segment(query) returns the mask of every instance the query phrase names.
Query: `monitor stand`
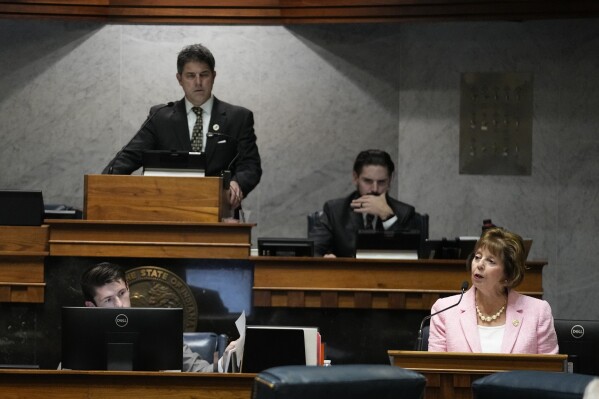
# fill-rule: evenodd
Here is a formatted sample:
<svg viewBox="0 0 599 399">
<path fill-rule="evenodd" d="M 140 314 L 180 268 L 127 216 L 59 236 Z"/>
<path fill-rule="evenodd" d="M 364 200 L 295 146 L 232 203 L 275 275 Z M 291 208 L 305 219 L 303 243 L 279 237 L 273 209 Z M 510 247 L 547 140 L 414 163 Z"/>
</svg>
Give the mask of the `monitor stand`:
<svg viewBox="0 0 599 399">
<path fill-rule="evenodd" d="M 133 343 L 107 343 L 107 349 L 106 353 L 107 357 L 107 370 L 112 371 L 133 371 L 134 345 Z"/>
</svg>

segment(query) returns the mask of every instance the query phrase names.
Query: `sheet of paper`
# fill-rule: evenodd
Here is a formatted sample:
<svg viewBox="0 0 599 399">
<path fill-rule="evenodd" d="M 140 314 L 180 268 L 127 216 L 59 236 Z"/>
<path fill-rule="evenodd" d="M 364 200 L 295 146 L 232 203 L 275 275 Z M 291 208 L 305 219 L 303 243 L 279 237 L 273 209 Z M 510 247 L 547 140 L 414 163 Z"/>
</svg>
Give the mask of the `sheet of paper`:
<svg viewBox="0 0 599 399">
<path fill-rule="evenodd" d="M 230 362 L 232 358 L 236 360 L 236 370 L 240 369 L 243 353 L 245 340 L 246 318 L 244 310 L 235 323 L 237 329 L 240 337 L 237 341 L 236 348 L 231 351 L 225 351 L 223 358 L 223 369 L 225 372 L 229 372 L 229 368 Z M 231 355 L 235 354 L 235 356 Z"/>
</svg>

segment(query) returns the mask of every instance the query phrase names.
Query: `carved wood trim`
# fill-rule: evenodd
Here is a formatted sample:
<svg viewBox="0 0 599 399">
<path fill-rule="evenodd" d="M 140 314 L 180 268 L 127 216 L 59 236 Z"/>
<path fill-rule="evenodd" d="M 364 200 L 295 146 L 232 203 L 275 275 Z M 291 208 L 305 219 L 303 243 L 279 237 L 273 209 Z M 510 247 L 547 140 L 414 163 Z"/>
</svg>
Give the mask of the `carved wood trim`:
<svg viewBox="0 0 599 399">
<path fill-rule="evenodd" d="M 50 256 L 117 256 L 146 258 L 150 257 L 173 258 L 224 258 L 244 259 L 249 256 L 251 245 L 251 225 L 218 223 L 209 224 L 174 222 L 116 222 L 81 220 L 52 220 L 49 243 Z"/>
<path fill-rule="evenodd" d="M 254 306 L 263 307 L 344 308 L 429 310 L 437 299 L 459 293 L 458 287 L 467 276 L 463 262 L 459 260 L 372 260 L 333 258 L 272 257 L 258 256 L 249 258 L 254 264 L 254 281 L 253 292 Z M 526 279 L 518 288 L 521 293 L 539 298 L 543 296 L 542 279 L 542 271 L 546 261 L 528 261 Z"/>
<path fill-rule="evenodd" d="M 253 302 L 255 307 L 278 307 L 301 308 L 343 308 L 366 309 L 429 310 L 437 299 L 447 296 L 457 294 L 458 292 L 431 293 L 410 291 L 369 290 L 321 290 L 307 289 L 303 290 L 293 289 L 253 287 Z M 542 292 L 527 292 L 523 294 L 542 299 Z"/>
<path fill-rule="evenodd" d="M 556 0 L 552 1 L 524 0 L 493 1 L 486 0 L 322 0 L 317 2 L 308 0 L 172 0 L 16 0 L 0 2 L 0 16 L 16 18 L 49 18 L 86 20 L 91 19 L 110 23 L 119 22 L 170 24 L 270 24 L 340 23 L 373 23 L 462 20 L 517 20 L 596 17 L 599 13 L 599 4 L 593 0 Z"/>
</svg>

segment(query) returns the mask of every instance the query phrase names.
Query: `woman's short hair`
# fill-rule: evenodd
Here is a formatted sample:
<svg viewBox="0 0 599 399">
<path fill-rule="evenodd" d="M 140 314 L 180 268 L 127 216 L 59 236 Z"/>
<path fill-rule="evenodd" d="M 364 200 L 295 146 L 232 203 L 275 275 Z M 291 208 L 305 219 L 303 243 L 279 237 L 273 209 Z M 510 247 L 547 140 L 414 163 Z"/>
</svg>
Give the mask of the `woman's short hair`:
<svg viewBox="0 0 599 399">
<path fill-rule="evenodd" d="M 503 262 L 507 288 L 513 288 L 519 285 L 523 280 L 526 267 L 525 260 L 526 262 L 523 239 L 517 234 L 508 231 L 499 227 L 486 229 L 477 242 L 474 249 L 474 254 L 480 250 L 486 249 L 492 254 L 500 258 Z M 467 264 L 468 271 L 471 271 L 472 265 L 472 257 L 469 257 Z"/>
</svg>

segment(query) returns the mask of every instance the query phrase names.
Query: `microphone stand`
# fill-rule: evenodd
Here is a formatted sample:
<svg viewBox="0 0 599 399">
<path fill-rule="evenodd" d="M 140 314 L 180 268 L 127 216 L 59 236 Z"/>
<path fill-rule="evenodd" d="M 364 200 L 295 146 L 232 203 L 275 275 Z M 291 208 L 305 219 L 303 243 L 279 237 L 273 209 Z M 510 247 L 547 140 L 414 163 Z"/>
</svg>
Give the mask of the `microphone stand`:
<svg viewBox="0 0 599 399">
<path fill-rule="evenodd" d="M 126 148 L 126 147 L 130 145 L 140 131 L 142 131 L 158 112 L 167 107 L 172 107 L 174 104 L 174 102 L 170 102 L 157 108 L 155 112 L 149 115 L 142 125 L 129 141 L 128 141 L 126 145 L 121 148 L 112 160 L 107 168 L 107 174 L 113 174 L 114 165 L 119 157 Z"/>
<path fill-rule="evenodd" d="M 216 132 L 210 132 L 207 134 L 207 138 L 210 138 L 219 136 L 233 141 L 237 149 L 235 155 L 232 159 L 227 166 L 226 170 L 221 170 L 220 174 L 223 179 L 223 189 L 229 189 L 230 182 L 232 177 L 231 168 L 232 166 L 239 156 L 238 145 L 237 139 L 227 134 Z"/>
<path fill-rule="evenodd" d="M 446 308 L 440 310 L 432 314 L 426 316 L 421 322 L 420 327 L 418 332 L 417 343 L 417 350 L 422 352 L 422 331 L 425 321 L 430 319 L 431 317 L 443 312 L 456 306 L 460 303 L 462 299 L 466 289 L 468 288 L 468 284 L 465 280 L 461 286 L 461 292 L 459 300 L 454 304 Z"/>
</svg>

